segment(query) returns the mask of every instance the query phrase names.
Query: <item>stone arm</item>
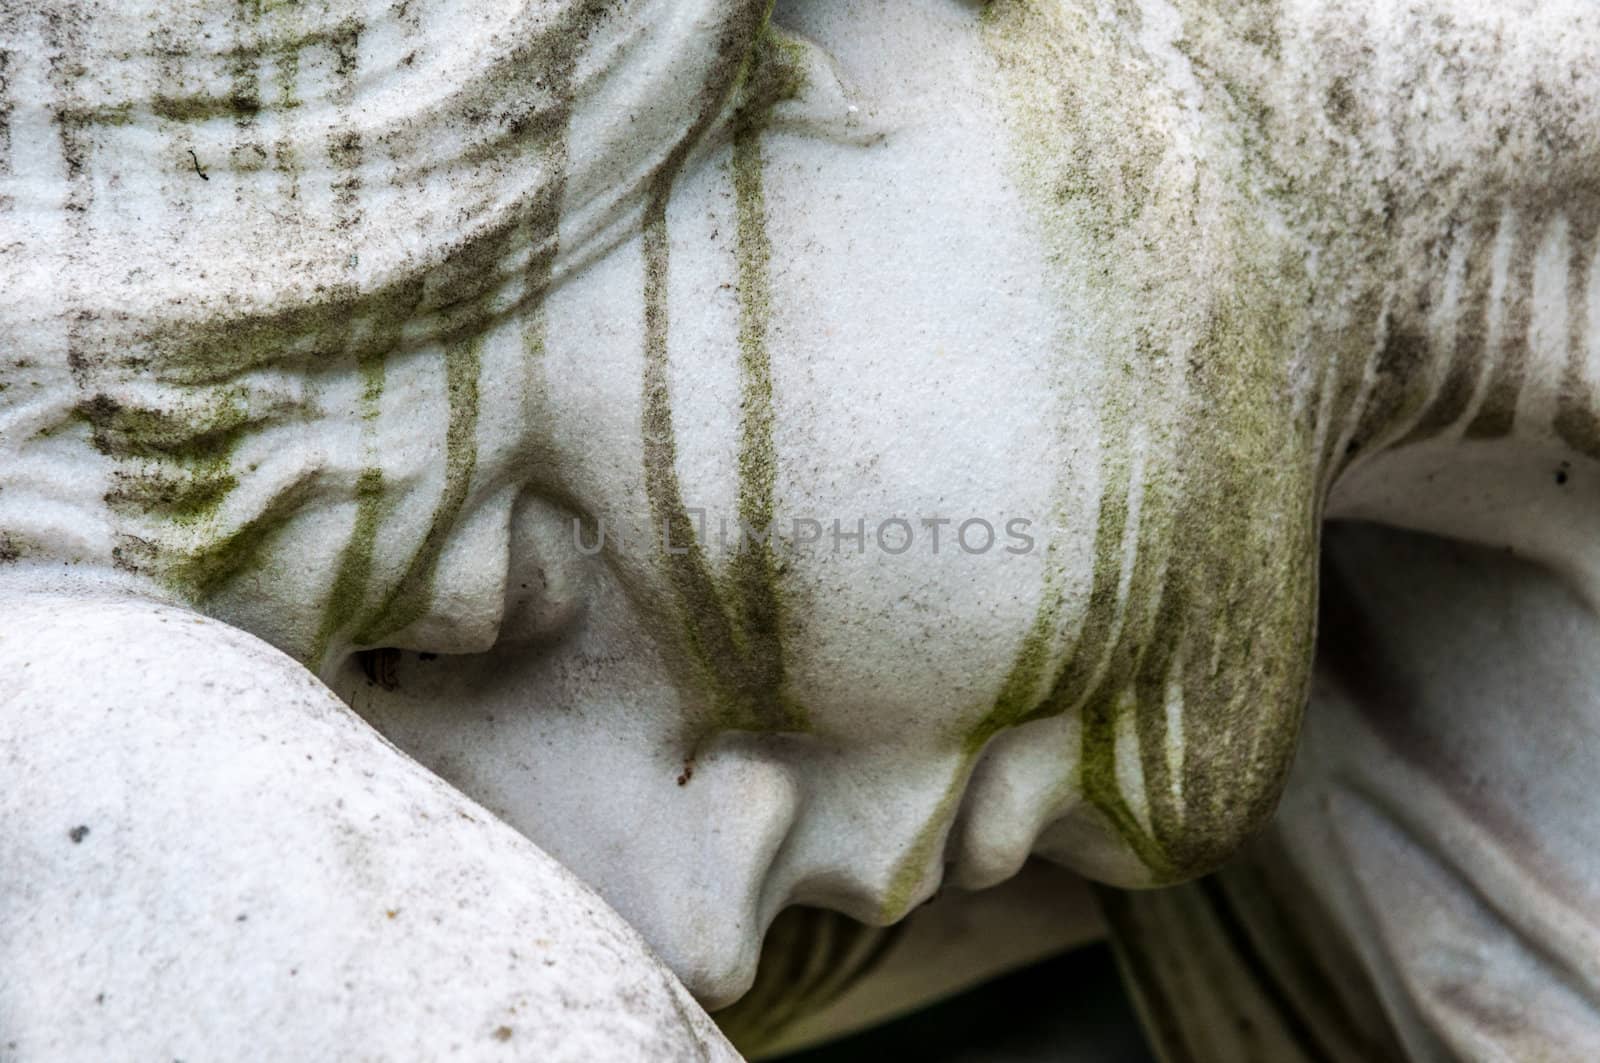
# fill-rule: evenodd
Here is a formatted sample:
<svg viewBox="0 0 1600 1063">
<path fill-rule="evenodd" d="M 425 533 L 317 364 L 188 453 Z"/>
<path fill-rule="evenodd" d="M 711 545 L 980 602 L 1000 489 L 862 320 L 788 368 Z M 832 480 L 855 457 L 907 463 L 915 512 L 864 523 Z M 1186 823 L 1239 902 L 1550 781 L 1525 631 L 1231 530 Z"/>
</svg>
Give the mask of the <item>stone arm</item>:
<svg viewBox="0 0 1600 1063">
<path fill-rule="evenodd" d="M 526 840 L 393 748 L 296 663 L 254 638 L 190 612 L 133 601 L 12 596 L 0 614 L 0 657 L 7 672 L 0 698 L 0 852 L 0 1058 L 49 1060 L 98 1059 L 737 1059 L 708 1018 L 630 928 L 584 885 Z"/>
</svg>

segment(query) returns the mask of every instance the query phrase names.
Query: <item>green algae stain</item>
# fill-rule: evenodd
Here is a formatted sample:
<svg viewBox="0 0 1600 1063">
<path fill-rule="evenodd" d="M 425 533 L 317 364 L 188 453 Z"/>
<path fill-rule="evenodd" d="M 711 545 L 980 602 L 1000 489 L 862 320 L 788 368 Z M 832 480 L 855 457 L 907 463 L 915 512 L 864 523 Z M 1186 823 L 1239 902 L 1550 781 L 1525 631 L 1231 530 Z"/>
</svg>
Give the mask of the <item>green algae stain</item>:
<svg viewBox="0 0 1600 1063">
<path fill-rule="evenodd" d="M 385 384 L 387 371 L 387 357 L 381 349 L 370 348 L 357 357 L 357 370 L 362 386 L 360 399 L 362 420 L 369 426 L 377 420 L 381 411 L 380 404 Z"/>
<path fill-rule="evenodd" d="M 808 728 L 806 711 L 787 693 L 782 644 L 782 605 L 771 541 L 743 541 L 731 564 L 731 586 L 720 592 L 682 497 L 676 473 L 676 443 L 667 378 L 669 257 L 666 208 L 673 182 L 691 144 L 684 147 L 676 162 L 661 172 L 645 218 L 643 230 L 645 334 L 643 445 L 646 489 L 655 525 L 666 546 L 662 557 L 689 649 L 709 686 L 714 706 L 707 724 L 713 730 L 800 731 Z M 774 510 L 776 456 L 773 442 L 774 404 L 767 340 L 771 300 L 770 257 L 762 182 L 761 121 L 768 109 L 800 85 L 796 76 L 766 72 L 793 57 L 766 29 L 756 34 L 751 54 L 737 65 L 732 174 L 737 204 L 737 255 L 742 416 L 738 457 L 740 518 L 753 529 L 770 527 Z M 709 103 L 701 124 L 709 128 L 722 104 L 720 94 Z"/>
<path fill-rule="evenodd" d="M 198 123 L 220 119 L 243 120 L 253 119 L 263 109 L 260 100 L 252 94 L 236 93 L 222 96 L 199 95 L 183 96 L 157 95 L 151 101 L 151 110 L 157 117 L 170 121 L 185 123 Z"/>
<path fill-rule="evenodd" d="M 128 404 L 101 392 L 77 404 L 74 413 L 89 426 L 90 439 L 95 448 L 116 462 L 104 501 L 117 512 L 148 516 L 180 529 L 200 529 L 211 524 L 239 483 L 231 457 L 245 433 L 281 415 L 281 411 L 252 410 L 241 390 L 231 388 L 201 399 L 177 398 L 168 407 L 158 408 Z"/>
<path fill-rule="evenodd" d="M 162 407 L 143 405 L 99 391 L 73 408 L 76 420 L 87 425 L 90 443 L 113 462 L 105 502 L 116 513 L 142 522 L 138 534 L 126 534 L 127 548 L 114 556 L 118 566 L 134 571 L 157 571 L 182 592 L 204 599 L 240 564 L 241 550 L 254 551 L 261 541 L 260 528 L 242 527 L 229 532 L 217 529 L 227 502 L 241 483 L 233 455 L 247 434 L 280 421 L 295 408 L 293 402 L 252 400 L 242 387 L 169 392 Z M 180 541 L 169 549 L 157 548 L 162 536 L 153 527 L 163 527 Z"/>
<path fill-rule="evenodd" d="M 799 97 L 807 89 L 806 54 L 802 43 L 771 23 L 769 18 L 757 35 L 738 81 L 732 124 L 736 136 L 758 133 L 767 123 L 771 110 L 779 104 Z"/>
<path fill-rule="evenodd" d="M 199 546 L 184 552 L 168 567 L 167 578 L 192 600 L 203 602 L 245 571 L 259 565 L 265 546 L 273 536 L 302 506 L 314 487 L 313 480 L 307 479 L 276 495 L 262 512 L 238 527 L 206 540 Z"/>
<path fill-rule="evenodd" d="M 1129 516 L 1128 495 L 1131 473 L 1125 461 L 1114 465 L 1098 506 L 1093 572 L 1088 606 L 1073 646 L 1042 691 L 1040 688 L 1052 657 L 1062 598 L 1058 571 L 1049 567 L 1035 618 L 990 713 L 964 736 L 963 747 L 967 752 L 978 753 L 997 732 L 1035 721 L 1077 711 L 1090 693 L 1090 683 L 1105 665 L 1116 635 L 1125 538 Z M 1126 442 L 1115 435 L 1113 441 Z"/>
<path fill-rule="evenodd" d="M 961 748 L 964 755 L 977 756 L 996 734 L 1039 716 L 1040 709 L 1045 701 L 1044 686 L 1054 654 L 1062 610 L 1063 574 L 1059 546 L 1052 541 L 1046 556 L 1043 585 L 1034 618 L 1019 647 L 1012 664 L 990 711 L 961 737 Z"/>
<path fill-rule="evenodd" d="M 733 173 L 738 215 L 737 238 L 742 417 L 739 454 L 739 516 L 745 527 L 771 529 L 774 519 L 777 462 L 774 441 L 774 403 L 770 359 L 766 343 L 770 312 L 770 242 L 767 235 L 761 177 L 762 163 L 758 130 L 752 127 L 740 130 L 733 145 Z M 757 684 L 783 701 L 782 603 L 778 589 L 777 565 L 770 536 L 758 541 L 743 541 L 732 561 L 732 612 Z"/>
<path fill-rule="evenodd" d="M 476 468 L 482 336 L 475 336 L 454 342 L 446 348 L 444 361 L 449 417 L 446 433 L 445 481 L 428 530 L 401 577 L 364 622 L 354 639 L 358 644 L 379 645 L 384 637 L 399 631 L 424 616 L 431 603 L 438 562 L 450 534 L 465 505 Z"/>
<path fill-rule="evenodd" d="M 966 788 L 967 781 L 977 757 L 977 750 L 964 754 L 944 793 L 897 864 L 886 887 L 879 911 L 879 919 L 885 923 L 895 922 L 907 915 L 917 899 L 917 891 L 927 878 L 930 866 L 943 846 Z"/>
<path fill-rule="evenodd" d="M 382 344 L 367 348 L 356 358 L 356 370 L 362 386 L 359 402 L 363 438 L 369 464 L 358 477 L 356 488 L 356 514 L 351 532 L 341 552 L 309 659 L 320 664 L 333 642 L 362 612 L 369 586 L 377 537 L 383 518 L 391 503 L 385 496 L 385 481 L 379 458 L 377 428 L 387 373 L 387 354 Z M 398 339 L 399 326 L 392 323 L 387 333 L 390 343 Z"/>
<path fill-rule="evenodd" d="M 7 564 L 14 563 L 25 558 L 33 552 L 32 545 L 25 537 L 8 531 L 0 530 L 0 564 Z"/>
<path fill-rule="evenodd" d="M 201 402 L 179 403 L 168 409 L 127 404 L 103 392 L 77 404 L 75 414 L 90 426 L 93 445 L 103 454 L 117 458 L 207 462 L 226 456 L 246 429 L 258 426 L 265 418 L 249 409 L 239 391 L 224 391 Z"/>
<path fill-rule="evenodd" d="M 1031 715 L 1040 703 L 1039 695 L 1053 654 L 1058 620 L 1061 609 L 1061 598 L 1053 580 L 1048 580 L 1031 625 L 1023 640 L 991 710 L 962 740 L 963 753 L 976 754 L 997 734 L 1015 726 Z"/>
<path fill-rule="evenodd" d="M 520 220 L 489 238 L 484 249 L 466 250 L 448 259 L 436 273 L 446 278 L 445 289 L 459 292 L 491 274 L 494 260 L 508 253 L 514 240 L 526 240 L 532 249 L 525 279 L 530 299 L 543 299 L 556 255 L 560 205 L 567 174 L 567 127 L 576 57 L 567 34 L 599 16 L 600 6 L 590 2 L 570 8 L 552 39 L 533 49 L 537 72 L 550 86 L 557 104 L 531 128 L 534 161 L 543 163 L 545 180 Z M 417 620 L 426 606 L 443 543 L 464 506 L 477 461 L 475 443 L 481 349 L 475 345 L 489 322 L 480 308 L 488 292 L 454 301 L 457 320 L 450 325 L 446 362 L 451 411 L 446 443 L 447 485 L 428 534 L 401 580 L 362 623 L 354 641 L 370 645 Z M 334 639 L 360 616 L 371 576 L 376 535 L 391 504 L 384 496 L 382 471 L 375 464 L 360 477 L 355 524 L 343 550 L 316 644 L 315 658 L 323 657 Z M 374 339 L 355 352 L 362 385 L 362 416 L 367 425 L 369 457 L 377 458 L 371 437 L 379 415 L 388 355 L 400 345 L 401 325 L 422 306 L 423 288 L 416 284 L 397 296 L 401 312 L 380 315 L 382 327 Z M 523 353 L 527 371 L 522 406 L 530 418 L 543 400 L 540 370 L 545 345 L 543 309 L 535 304 L 524 309 Z"/>
<path fill-rule="evenodd" d="M 754 614 L 755 625 L 741 627 L 718 592 L 692 520 L 684 504 L 676 474 L 676 445 L 667 378 L 667 232 L 664 209 L 647 221 L 644 236 L 646 263 L 645 285 L 646 353 L 644 376 L 643 447 L 646 488 L 666 570 L 684 628 L 685 644 L 708 678 L 715 703 L 714 718 L 706 722 L 714 729 L 797 730 L 804 721 L 781 689 L 782 668 L 772 624 L 777 617 Z"/>
<path fill-rule="evenodd" d="M 382 635 L 426 606 L 439 553 L 466 503 L 476 464 L 477 338 L 545 292 L 566 163 L 564 140 L 582 37 L 608 5 L 587 0 L 567 7 L 504 66 L 553 100 L 514 137 L 494 139 L 495 158 L 533 144 L 539 177 L 523 209 L 508 221 L 461 243 L 442 244 L 436 260 L 417 263 L 374 289 L 345 278 L 304 293 L 287 289 L 241 307 L 225 297 L 210 305 L 191 304 L 177 317 L 150 321 L 126 342 L 76 352 L 73 375 L 86 397 L 71 420 L 110 461 L 107 500 L 119 517 L 117 564 L 160 577 L 197 602 L 212 601 L 230 582 L 268 561 L 267 541 L 306 505 L 325 502 L 335 480 L 356 505 L 351 534 L 331 566 L 329 596 L 313 625 L 319 652 L 355 625 L 367 636 Z M 343 108 L 355 91 L 359 22 L 306 29 L 288 1 L 242 0 L 233 14 L 232 39 L 224 55 L 228 80 L 209 92 L 192 92 L 168 63 L 154 94 L 140 107 L 73 111 L 70 123 L 130 124 L 147 112 L 163 122 L 229 121 L 246 128 L 265 109 L 296 109 L 303 53 L 312 48 L 334 49 Z M 374 440 L 387 362 L 396 352 L 442 348 L 450 396 L 443 493 L 438 511 L 395 587 L 368 586 L 379 564 L 374 556 L 379 529 L 397 503 L 398 478 L 385 476 Z M 314 427 L 316 377 L 353 364 L 359 380 L 366 468 L 335 473 L 312 468 L 241 517 L 240 484 L 252 472 L 235 459 L 240 441 L 270 429 L 290 429 L 295 416 Z M 539 254 L 523 301 L 508 307 L 503 296 L 510 262 L 530 233 L 551 246 Z M 240 378 L 261 369 L 303 382 L 305 399 L 290 402 L 262 394 Z M 275 147 L 285 199 L 295 201 L 301 166 L 288 131 Z M 330 145 L 330 160 L 349 170 L 361 145 L 345 138 Z M 159 385 L 160 401 L 125 398 L 130 381 L 143 396 Z M 484 100 L 505 88 L 498 78 L 474 89 Z M 251 145 L 251 158 L 268 159 L 268 147 Z"/>
<path fill-rule="evenodd" d="M 732 165 L 738 218 L 737 237 L 739 315 L 738 339 L 741 365 L 742 425 L 739 454 L 740 516 L 754 526 L 765 527 L 773 517 L 776 464 L 773 439 L 774 401 L 767 338 L 771 305 L 770 274 L 771 245 L 767 235 L 761 173 L 763 162 L 757 130 L 742 130 L 734 140 Z"/>
<path fill-rule="evenodd" d="M 500 304 L 501 265 L 528 239 L 536 247 L 527 275 L 526 301 L 542 297 L 547 286 L 566 168 L 565 138 L 577 52 L 572 34 L 600 14 L 602 4 L 576 4 L 527 52 L 525 63 L 549 88 L 555 102 L 526 131 L 543 180 L 522 212 L 481 236 L 446 253 L 439 262 L 371 291 L 349 282 L 320 289 L 316 299 L 248 314 L 193 322 L 146 339 L 159 349 L 164 373 L 185 386 L 214 385 L 247 370 L 280 366 L 310 374 L 332 364 L 353 362 L 360 383 L 359 412 L 368 466 L 355 478 L 353 527 L 338 557 L 312 647 L 319 659 L 336 640 L 351 638 L 371 644 L 417 620 L 429 606 L 439 557 L 467 502 L 477 463 L 478 376 L 481 338 L 510 310 Z M 396 504 L 393 479 L 384 476 L 375 438 L 388 361 L 397 352 L 435 344 L 443 349 L 449 409 L 445 446 L 445 482 L 430 525 L 397 581 L 386 587 L 372 587 L 378 532 Z M 302 47 L 320 42 L 336 49 L 341 93 L 353 91 L 358 25 L 347 22 L 315 39 L 304 34 L 273 50 L 277 60 L 275 107 L 297 107 L 295 91 Z M 330 147 L 331 161 L 349 169 L 361 147 L 347 136 Z M 299 168 L 288 141 L 279 146 L 279 164 L 291 183 L 286 195 L 293 200 Z M 222 536 L 208 553 L 227 554 L 232 536 Z M 355 185 L 346 183 L 346 215 L 354 209 Z M 203 557 L 208 572 L 219 568 Z"/>
<path fill-rule="evenodd" d="M 224 466 L 175 474 L 160 470 L 117 471 L 113 473 L 114 485 L 106 496 L 107 503 L 117 509 L 132 509 L 157 515 L 181 526 L 190 526 L 213 516 L 226 498 L 239 484 L 236 475 Z"/>
<path fill-rule="evenodd" d="M 408 277 L 374 293 L 332 292 L 321 301 L 244 317 L 197 321 L 150 338 L 175 395 L 196 396 L 166 410 L 129 407 L 101 392 L 78 406 L 77 415 L 89 424 L 95 447 L 125 466 L 134 463 L 131 476 L 120 476 L 115 502 L 175 526 L 209 525 L 229 487 L 229 455 L 244 434 L 268 427 L 294 411 L 294 407 L 253 401 L 229 381 L 248 369 L 276 366 L 311 374 L 321 365 L 352 357 L 361 382 L 360 415 L 368 423 L 376 420 L 387 360 L 401 345 L 402 330 L 424 310 L 426 278 Z M 450 409 L 446 454 L 448 519 L 463 505 L 474 449 L 470 433 L 476 417 L 476 374 L 466 372 L 489 321 L 489 294 L 471 290 L 449 304 L 433 322 L 443 336 Z M 264 513 L 238 529 L 204 529 L 208 542 L 155 551 L 147 560 L 158 563 L 169 552 L 178 556 L 170 565 L 172 579 L 184 592 L 208 596 L 257 558 L 269 530 L 262 522 L 274 514 L 280 523 L 293 513 L 275 499 Z M 362 631 L 368 636 L 386 633 L 401 600 L 409 602 L 402 612 L 425 608 L 427 603 L 406 597 L 424 583 L 419 572 L 435 560 L 450 529 L 437 518 L 400 586 L 393 588 L 385 607 Z M 478 260 L 505 250 L 510 237 L 494 233 L 491 250 L 467 249 L 447 261 Z M 179 465 L 177 472 L 152 482 L 135 463 L 153 461 Z M 364 497 L 357 483 L 358 509 L 368 514 L 377 501 Z M 365 332 L 354 331 L 357 320 L 370 322 Z M 208 509 L 200 512 L 193 503 L 203 499 Z"/>
<path fill-rule="evenodd" d="M 312 654 L 310 659 L 320 662 L 335 637 L 361 614 L 372 570 L 377 536 L 386 508 L 383 472 L 378 468 L 368 468 L 360 474 L 356 492 L 356 516 L 351 534 L 341 552 Z"/>
<path fill-rule="evenodd" d="M 1175 866 L 1169 853 L 1142 825 L 1131 810 L 1116 773 L 1116 735 L 1118 723 L 1123 715 L 1137 711 L 1137 706 L 1126 693 L 1118 693 L 1109 685 L 1082 707 L 1082 750 L 1079 770 L 1081 790 L 1086 801 L 1102 814 L 1110 827 L 1151 874 L 1152 884 L 1163 884 L 1189 877 Z"/>
<path fill-rule="evenodd" d="M 1042 697 L 1029 708 L 1050 643 L 1044 604 L 991 711 L 966 740 L 977 748 L 1004 727 L 1070 711 L 1082 721 L 1076 767 L 1079 791 L 1157 882 L 1199 873 L 1219 860 L 1268 814 L 1287 770 L 1309 670 L 1320 466 L 1306 421 L 1294 415 L 1288 368 L 1312 299 L 1303 248 L 1275 220 L 1281 185 L 1261 177 L 1266 147 L 1250 138 L 1273 117 L 1241 115 L 1236 86 L 1195 65 L 1209 99 L 1227 101 L 1193 119 L 1206 125 L 1188 166 L 1171 166 L 1172 123 L 1188 122 L 1183 103 L 1131 35 L 1078 9 L 996 0 L 984 12 L 985 41 L 995 60 L 1016 151 L 1017 178 L 1040 220 L 1071 316 L 1085 325 L 1077 341 L 1105 365 L 1099 446 L 1105 481 L 1092 555 L 1092 587 L 1077 638 Z M 1116 735 L 1134 734 L 1151 827 L 1142 826 L 1117 775 Z M 1168 684 L 1180 699 L 1182 738 L 1168 732 Z M 1129 462 L 1135 439 L 1144 452 L 1137 484 Z M 1129 521 L 1133 491 L 1138 490 L 1138 520 Z"/>
</svg>

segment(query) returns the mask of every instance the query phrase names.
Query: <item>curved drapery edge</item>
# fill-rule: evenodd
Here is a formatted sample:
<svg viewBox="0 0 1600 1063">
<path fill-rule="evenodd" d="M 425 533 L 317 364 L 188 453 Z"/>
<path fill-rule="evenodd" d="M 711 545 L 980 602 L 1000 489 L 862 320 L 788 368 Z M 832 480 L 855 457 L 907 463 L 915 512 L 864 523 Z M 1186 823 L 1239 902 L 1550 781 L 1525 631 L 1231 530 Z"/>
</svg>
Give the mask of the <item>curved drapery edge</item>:
<svg viewBox="0 0 1600 1063">
<path fill-rule="evenodd" d="M 1318 664 L 1305 735 L 1284 802 L 1272 827 L 1247 853 L 1211 878 L 1166 892 L 1102 894 L 1109 925 L 1155 1042 L 1168 1060 L 1588 1059 L 1600 1052 L 1600 833 L 1589 795 L 1600 749 L 1596 736 L 1600 625 L 1584 600 L 1553 574 L 1500 551 L 1356 525 L 1329 531 Z"/>
</svg>

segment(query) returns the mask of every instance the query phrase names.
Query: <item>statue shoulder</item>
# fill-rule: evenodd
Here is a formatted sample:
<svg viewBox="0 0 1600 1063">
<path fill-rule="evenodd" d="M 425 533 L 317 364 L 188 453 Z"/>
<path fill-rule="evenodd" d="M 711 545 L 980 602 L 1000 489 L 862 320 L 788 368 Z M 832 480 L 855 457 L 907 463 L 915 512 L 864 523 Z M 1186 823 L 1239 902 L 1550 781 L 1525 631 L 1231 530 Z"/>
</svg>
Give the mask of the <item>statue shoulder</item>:
<svg viewBox="0 0 1600 1063">
<path fill-rule="evenodd" d="M 541 850 L 392 747 L 295 661 L 242 631 L 180 609 L 129 600 L 84 601 L 40 596 L 10 599 L 0 610 L 0 764 L 0 966 L 18 976 L 0 981 L 0 1011 L 15 1019 L 0 1036 L 5 1058 L 430 1058 L 448 1051 L 585 1058 L 734 1058 L 705 1015 L 619 916 Z"/>
<path fill-rule="evenodd" d="M 253 711 L 296 712 L 312 717 L 328 715 L 332 694 L 295 661 L 248 633 L 187 610 L 132 597 L 88 598 L 45 594 L 9 596 L 0 601 L 0 657 L 8 680 L 0 690 L 0 704 L 17 711 L 6 712 L 0 725 L 11 732 L 28 720 L 28 733 L 52 731 L 69 743 L 80 728 L 117 730 L 125 725 L 118 716 L 137 712 L 145 724 L 169 717 L 199 731 L 220 700 L 227 699 L 230 719 L 248 718 Z"/>
</svg>

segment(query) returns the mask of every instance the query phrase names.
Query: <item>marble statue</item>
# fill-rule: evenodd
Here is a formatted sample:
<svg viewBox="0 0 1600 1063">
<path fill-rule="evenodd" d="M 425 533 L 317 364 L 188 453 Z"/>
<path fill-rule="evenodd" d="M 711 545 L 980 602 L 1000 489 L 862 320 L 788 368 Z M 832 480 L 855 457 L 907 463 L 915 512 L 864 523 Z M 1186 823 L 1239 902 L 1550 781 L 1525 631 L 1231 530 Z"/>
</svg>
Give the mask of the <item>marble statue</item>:
<svg viewBox="0 0 1600 1063">
<path fill-rule="evenodd" d="M 1109 934 L 1157 1050 L 1170 1060 L 1591 1059 L 1600 1056 L 1600 820 L 1591 780 L 1599 761 L 1600 413 L 1600 9 L 1578 0 L 630 0 L 0 0 L 0 1059 L 736 1059 L 827 1036 L 1051 947 Z M 945 885 L 937 910 L 1006 895 L 994 930 L 895 969 L 890 930 Z M 1031 857 L 1066 869 L 1008 886 Z"/>
</svg>

